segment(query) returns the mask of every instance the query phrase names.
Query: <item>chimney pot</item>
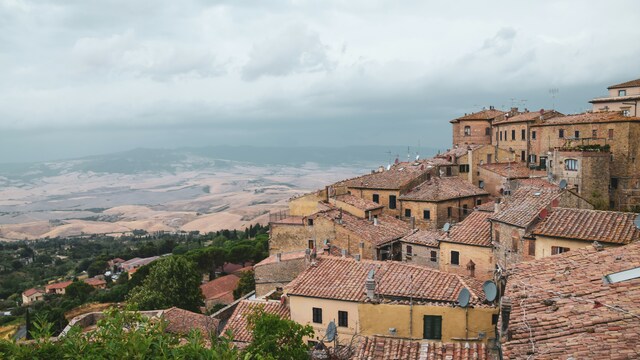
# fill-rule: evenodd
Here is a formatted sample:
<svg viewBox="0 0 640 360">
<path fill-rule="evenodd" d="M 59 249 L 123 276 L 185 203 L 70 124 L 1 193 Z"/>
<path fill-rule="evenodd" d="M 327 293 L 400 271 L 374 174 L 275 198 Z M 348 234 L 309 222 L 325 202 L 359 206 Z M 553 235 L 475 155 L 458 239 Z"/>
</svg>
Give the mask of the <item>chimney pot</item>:
<svg viewBox="0 0 640 360">
<path fill-rule="evenodd" d="M 282 254 L 280 253 L 276 253 L 276 262 L 281 262 L 281 258 Z"/>
</svg>

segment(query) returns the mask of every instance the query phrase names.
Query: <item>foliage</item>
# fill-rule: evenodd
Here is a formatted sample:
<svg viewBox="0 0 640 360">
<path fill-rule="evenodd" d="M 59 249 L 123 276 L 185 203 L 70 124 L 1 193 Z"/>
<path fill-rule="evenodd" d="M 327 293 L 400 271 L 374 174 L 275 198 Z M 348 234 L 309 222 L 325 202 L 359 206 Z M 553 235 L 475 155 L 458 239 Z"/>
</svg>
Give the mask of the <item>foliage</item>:
<svg viewBox="0 0 640 360">
<path fill-rule="evenodd" d="M 92 286 L 83 281 L 75 281 L 69 285 L 65 290 L 65 296 L 71 299 L 78 300 L 81 302 L 85 302 L 89 297 L 94 290 Z"/>
<path fill-rule="evenodd" d="M 241 273 L 240 279 L 236 288 L 233 292 L 234 298 L 236 300 L 249 293 L 255 290 L 255 283 L 254 270 L 246 271 Z"/>
<path fill-rule="evenodd" d="M 193 262 L 182 256 L 173 255 L 163 259 L 157 260 L 147 276 L 141 285 L 134 288 L 130 292 L 128 300 L 132 303 L 137 304 L 140 310 L 159 309 L 163 309 L 175 306 L 183 309 L 197 312 L 199 307 L 203 304 L 202 294 L 200 290 L 201 276 Z"/>
<path fill-rule="evenodd" d="M 301 325 L 291 320 L 283 319 L 277 315 L 273 314 L 265 313 L 263 307 L 256 307 L 253 312 L 247 315 L 247 320 L 249 328 L 253 333 L 253 340 L 246 349 L 246 358 L 250 359 L 271 360 L 284 360 L 309 359 L 308 348 L 304 341 L 304 337 L 311 337 L 314 333 L 313 328 L 309 325 Z"/>
</svg>

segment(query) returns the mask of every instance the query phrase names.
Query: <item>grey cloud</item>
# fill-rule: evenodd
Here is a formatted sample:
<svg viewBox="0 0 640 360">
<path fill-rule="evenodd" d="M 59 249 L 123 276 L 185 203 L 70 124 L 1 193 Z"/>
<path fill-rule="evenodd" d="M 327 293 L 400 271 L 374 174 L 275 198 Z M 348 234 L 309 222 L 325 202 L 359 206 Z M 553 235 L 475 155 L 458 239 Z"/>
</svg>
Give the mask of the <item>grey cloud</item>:
<svg viewBox="0 0 640 360">
<path fill-rule="evenodd" d="M 497 55 L 503 55 L 511 51 L 513 43 L 517 33 L 516 30 L 510 27 L 505 27 L 507 28 L 502 28 L 497 32 L 495 36 L 489 39 L 486 39 L 481 49 L 490 51 Z"/>
<path fill-rule="evenodd" d="M 332 65 L 327 53 L 327 46 L 322 43 L 317 32 L 312 31 L 302 24 L 296 24 L 290 26 L 276 36 L 254 43 L 249 55 L 249 60 L 242 69 L 243 79 L 248 80 L 254 80 L 262 76 L 283 76 L 296 73 L 325 71 L 331 69 Z"/>
</svg>

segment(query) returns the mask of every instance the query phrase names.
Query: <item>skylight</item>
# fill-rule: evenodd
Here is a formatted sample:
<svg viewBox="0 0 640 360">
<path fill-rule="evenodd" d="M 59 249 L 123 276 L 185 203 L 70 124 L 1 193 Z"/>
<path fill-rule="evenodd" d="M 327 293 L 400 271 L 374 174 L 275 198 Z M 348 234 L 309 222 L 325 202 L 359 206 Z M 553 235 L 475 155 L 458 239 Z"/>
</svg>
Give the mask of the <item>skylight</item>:
<svg viewBox="0 0 640 360">
<path fill-rule="evenodd" d="M 640 278 L 640 266 L 635 268 L 631 269 L 606 275 L 603 278 L 604 282 L 608 284 L 618 283 L 619 282 Z"/>
</svg>

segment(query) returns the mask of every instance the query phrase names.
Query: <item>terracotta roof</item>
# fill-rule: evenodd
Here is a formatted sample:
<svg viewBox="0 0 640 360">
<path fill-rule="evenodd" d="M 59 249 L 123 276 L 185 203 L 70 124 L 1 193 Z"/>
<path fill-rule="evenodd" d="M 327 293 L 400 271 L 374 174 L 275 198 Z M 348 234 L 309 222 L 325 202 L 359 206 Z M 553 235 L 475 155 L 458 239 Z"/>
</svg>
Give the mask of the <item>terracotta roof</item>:
<svg viewBox="0 0 640 360">
<path fill-rule="evenodd" d="M 350 188 L 362 188 L 377 189 L 398 190 L 409 184 L 422 176 L 429 171 L 428 166 L 421 162 L 410 163 L 406 162 L 402 162 L 392 165 L 391 169 L 365 175 L 344 181 L 340 184 L 343 184 Z"/>
<path fill-rule="evenodd" d="M 508 327 L 511 339 L 503 343 L 504 359 L 611 359 L 637 359 L 640 352 L 640 329 L 638 317 L 640 313 L 640 277 L 607 285 L 603 280 L 604 275 L 640 267 L 640 243 L 633 243 L 625 246 L 607 248 L 599 252 L 590 247 L 515 265 L 509 277 L 505 295 L 512 300 L 512 310 Z"/>
<path fill-rule="evenodd" d="M 288 217 L 280 219 L 280 220 L 270 222 L 273 224 L 277 224 L 296 225 L 304 225 L 304 217 L 300 216 L 288 216 Z"/>
<path fill-rule="evenodd" d="M 640 87 L 640 79 L 635 79 L 637 80 L 633 80 L 621 83 L 614 85 L 609 86 L 608 89 L 622 88 L 631 87 Z"/>
<path fill-rule="evenodd" d="M 484 343 L 479 344 L 473 343 L 468 346 L 463 343 L 447 343 L 411 340 L 378 336 L 360 338 L 355 347 L 354 353 L 350 359 L 357 360 L 433 360 L 438 359 L 461 360 L 484 360 L 489 359 L 489 351 Z"/>
<path fill-rule="evenodd" d="M 491 225 L 488 219 L 494 214 L 490 212 L 474 211 L 461 222 L 452 226 L 448 237 L 441 240 L 444 241 L 472 245 L 488 247 L 492 247 L 491 238 Z"/>
<path fill-rule="evenodd" d="M 489 195 L 486 191 L 456 176 L 449 177 L 434 177 L 422 183 L 415 187 L 410 191 L 400 197 L 401 200 L 437 202 L 452 199 L 476 196 Z"/>
<path fill-rule="evenodd" d="M 506 117 L 502 119 L 494 121 L 493 124 L 496 125 L 511 123 L 528 122 L 535 122 L 540 121 L 554 117 L 560 116 L 564 116 L 564 115 L 554 110 L 541 110 L 539 111 L 518 113 L 517 115 Z"/>
<path fill-rule="evenodd" d="M 596 98 L 589 100 L 589 103 L 598 103 L 617 102 L 629 100 L 635 100 L 640 99 L 640 95 L 629 95 L 625 96 L 611 96 Z"/>
<path fill-rule="evenodd" d="M 178 308 L 174 307 L 163 311 L 162 314 L 163 319 L 167 321 L 167 325 L 165 331 L 176 334 L 186 335 L 192 330 L 199 330 L 206 340 L 209 338 L 211 334 L 217 334 L 218 320 L 205 315 L 196 313 Z"/>
<path fill-rule="evenodd" d="M 477 211 L 490 212 L 494 212 L 495 208 L 495 201 L 487 201 L 489 202 L 485 202 L 480 205 L 476 206 L 475 209 Z"/>
<path fill-rule="evenodd" d="M 85 279 L 84 282 L 90 285 L 96 287 L 94 286 L 106 285 L 106 281 L 104 279 L 94 278 L 87 278 L 89 279 Z"/>
<path fill-rule="evenodd" d="M 378 215 L 378 224 L 376 225 L 371 221 L 357 217 L 346 212 L 341 212 L 335 209 L 318 213 L 316 215 L 330 220 L 336 224 L 336 226 L 340 226 L 356 234 L 365 240 L 376 246 L 383 244 L 390 241 L 398 239 L 408 234 L 411 229 L 409 224 L 403 221 L 384 214 Z"/>
<path fill-rule="evenodd" d="M 439 243 L 439 240 L 446 236 L 443 231 L 437 230 L 417 230 L 411 234 L 406 236 L 401 239 L 402 242 L 420 245 L 432 247 L 438 247 Z"/>
<path fill-rule="evenodd" d="M 286 305 L 282 305 L 279 301 L 268 301 L 246 300 L 242 300 L 238 304 L 225 326 L 222 332 L 232 331 L 234 342 L 242 342 L 247 343 L 252 341 L 252 334 L 248 327 L 246 316 L 252 312 L 256 307 L 262 307 L 264 312 L 277 315 L 284 319 L 290 319 L 290 314 L 289 309 Z"/>
<path fill-rule="evenodd" d="M 74 281 L 68 280 L 70 281 L 67 281 L 46 285 L 45 288 L 48 292 L 48 290 L 57 289 L 63 289 L 69 286 Z"/>
<path fill-rule="evenodd" d="M 44 294 L 44 291 L 41 289 L 32 288 L 25 290 L 22 294 L 28 297 L 29 297 L 38 293 L 43 294 Z"/>
<path fill-rule="evenodd" d="M 306 254 L 306 250 L 302 250 L 296 251 L 291 252 L 281 253 L 281 261 L 286 261 L 299 259 L 304 258 Z M 254 268 L 265 265 L 275 263 L 277 262 L 277 258 L 276 254 L 272 254 L 255 265 Z"/>
<path fill-rule="evenodd" d="M 531 176 L 542 176 L 547 173 L 543 171 L 534 171 L 529 169 L 524 163 L 520 162 L 499 162 L 497 163 L 483 164 L 478 166 L 484 169 L 495 173 L 503 177 L 511 179 L 522 178 L 527 178 Z"/>
<path fill-rule="evenodd" d="M 501 117 L 506 113 L 502 111 L 493 109 L 486 109 L 481 111 L 469 114 L 450 121 L 451 122 L 457 122 L 461 120 L 492 120 Z"/>
<path fill-rule="evenodd" d="M 381 208 L 384 206 L 369 200 L 358 197 L 349 194 L 339 195 L 339 196 L 335 197 L 335 200 L 340 201 L 357 208 L 365 211 Z"/>
<path fill-rule="evenodd" d="M 225 263 L 222 267 L 218 267 L 217 271 L 218 270 L 227 274 L 231 274 L 250 270 L 252 266 L 252 261 L 247 263 L 251 264 L 251 266 L 245 266 L 242 264 L 229 263 Z"/>
<path fill-rule="evenodd" d="M 535 187 L 539 188 L 544 187 L 554 188 L 558 188 L 558 185 L 552 183 L 547 180 L 548 179 L 543 177 L 540 177 L 536 178 L 527 178 L 517 179 L 515 182 L 516 187 L 522 187 L 520 186 L 531 187 Z"/>
<path fill-rule="evenodd" d="M 621 111 L 604 111 L 600 112 L 591 112 L 552 118 L 544 121 L 543 123 L 531 125 L 532 127 L 539 126 L 564 125 L 596 123 L 617 122 L 631 122 L 640 121 L 640 117 L 624 116 Z"/>
<path fill-rule="evenodd" d="M 533 228 L 532 234 L 537 235 L 592 241 L 621 244 L 627 244 L 630 242 L 640 240 L 640 230 L 633 224 L 637 214 L 620 212 L 580 209 L 556 208 L 543 220 Z"/>
<path fill-rule="evenodd" d="M 437 155 L 437 157 L 442 158 L 446 158 L 450 156 L 455 156 L 453 157 L 458 158 L 462 156 L 467 155 L 469 150 L 475 150 L 482 147 L 487 145 L 480 145 L 472 144 L 470 145 L 454 147 L 453 149 L 448 149 L 447 151 Z"/>
<path fill-rule="evenodd" d="M 229 275 L 221 276 L 200 286 L 200 288 L 205 300 L 217 300 L 224 304 L 229 304 L 234 301 L 233 292 L 236 288 L 240 280 L 239 276 L 235 274 L 231 274 Z"/>
<path fill-rule="evenodd" d="M 472 304 L 479 304 L 484 300 L 480 282 L 475 279 L 440 271 L 426 267 L 393 261 L 379 261 L 365 260 L 357 261 L 353 259 L 334 257 L 321 257 L 316 260 L 316 264 L 309 267 L 285 287 L 285 293 L 291 296 L 300 296 L 322 298 L 358 302 L 363 302 L 367 300 L 365 292 L 365 281 L 370 270 L 374 269 L 376 285 L 375 293 L 380 301 L 389 302 L 405 300 L 411 297 L 414 301 L 441 304 L 452 304 L 456 302 L 459 291 L 464 287 L 468 288 L 472 295 L 471 299 Z"/>
<path fill-rule="evenodd" d="M 510 195 L 503 197 L 500 206 L 500 211 L 489 219 L 501 222 L 524 228 L 530 225 L 533 220 L 539 215 L 542 210 L 550 206 L 553 200 L 560 195 L 561 191 L 558 187 L 539 187 L 521 186 Z"/>
</svg>

